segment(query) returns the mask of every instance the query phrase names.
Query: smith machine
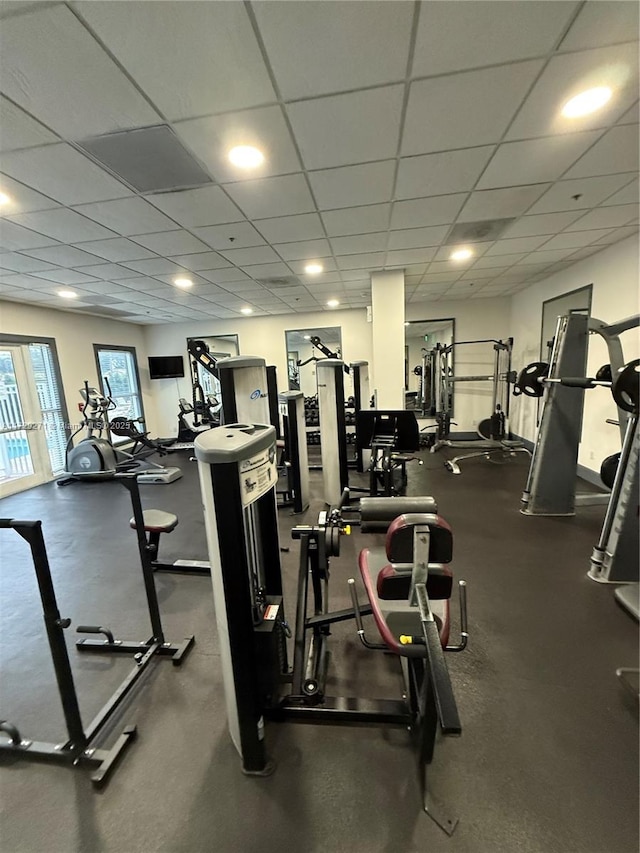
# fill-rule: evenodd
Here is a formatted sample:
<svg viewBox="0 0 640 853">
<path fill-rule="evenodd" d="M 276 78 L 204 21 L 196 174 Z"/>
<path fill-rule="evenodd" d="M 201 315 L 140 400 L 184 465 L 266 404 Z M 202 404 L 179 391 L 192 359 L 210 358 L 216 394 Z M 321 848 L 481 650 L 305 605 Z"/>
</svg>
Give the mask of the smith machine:
<svg viewBox="0 0 640 853">
<path fill-rule="evenodd" d="M 431 498 L 363 498 L 358 512 L 339 506 L 320 514 L 317 524 L 293 527 L 292 536 L 301 543 L 295 625 L 290 629 L 284 601 L 277 523 L 275 430 L 268 425 L 234 424 L 198 437 L 196 446 L 208 544 L 229 730 L 247 775 L 267 775 L 273 771 L 265 740 L 265 720 L 402 726 L 409 729 L 415 742 L 425 810 L 450 835 L 457 822 L 443 815 L 426 792 L 426 768 L 432 757 L 438 730 L 447 735 L 460 735 L 461 725 L 443 652 L 464 650 L 467 636 L 464 582 L 460 582 L 462 637 L 458 644 L 448 645 L 451 586 L 452 533 Z M 327 695 L 328 640 L 332 623 L 355 619 L 358 639 L 369 649 L 389 651 L 396 655 L 406 684 L 402 698 L 375 700 Z M 349 583 L 353 607 L 333 613 L 328 610 L 330 558 L 339 554 L 341 538 L 356 523 L 364 531 L 387 532 L 385 549 L 363 549 L 358 563 L 369 601 L 360 606 L 352 578 Z M 361 617 L 372 614 L 383 642 L 372 642 L 366 637 Z M 293 666 L 289 666 L 289 645 L 293 646 Z"/>
</svg>

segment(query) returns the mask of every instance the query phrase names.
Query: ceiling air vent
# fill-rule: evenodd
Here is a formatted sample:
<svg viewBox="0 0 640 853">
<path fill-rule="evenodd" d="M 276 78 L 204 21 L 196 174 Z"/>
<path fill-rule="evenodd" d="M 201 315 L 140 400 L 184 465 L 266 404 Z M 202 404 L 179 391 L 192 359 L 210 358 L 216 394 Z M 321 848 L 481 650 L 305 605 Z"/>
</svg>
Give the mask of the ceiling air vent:
<svg viewBox="0 0 640 853">
<path fill-rule="evenodd" d="M 256 283 L 268 289 L 298 287 L 300 286 L 300 282 L 295 276 L 283 276 L 279 277 L 275 277 L 260 279 L 256 279 Z"/>
<path fill-rule="evenodd" d="M 162 125 L 153 127 L 101 135 L 77 143 L 96 160 L 140 192 L 175 190 L 212 183 L 211 178 L 182 144 L 170 127 Z"/>
<path fill-rule="evenodd" d="M 446 241 L 447 244 L 456 243 L 467 243 L 491 241 L 497 240 L 508 226 L 515 221 L 512 217 L 505 219 L 501 219 L 464 223 L 458 223 L 454 225 L 449 234 Z"/>
</svg>

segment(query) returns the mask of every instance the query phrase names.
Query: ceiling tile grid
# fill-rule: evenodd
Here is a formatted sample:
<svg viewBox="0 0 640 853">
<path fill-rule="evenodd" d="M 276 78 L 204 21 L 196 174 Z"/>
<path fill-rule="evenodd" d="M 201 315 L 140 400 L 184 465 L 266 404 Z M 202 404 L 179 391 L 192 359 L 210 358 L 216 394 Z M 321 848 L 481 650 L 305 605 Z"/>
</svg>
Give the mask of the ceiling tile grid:
<svg viewBox="0 0 640 853">
<path fill-rule="evenodd" d="M 150 3 L 131 0 L 126 4 L 91 2 L 32 5 L 5 20 L 1 37 L 3 68 L 0 131 L 0 189 L 10 200 L 0 210 L 0 265 L 3 298 L 59 305 L 59 284 L 77 290 L 74 306 L 138 322 L 161 322 L 201 316 L 235 317 L 246 302 L 256 313 L 319 310 L 333 297 L 353 307 L 368 304 L 372 269 L 405 268 L 408 300 L 502 295 L 638 232 L 637 4 L 621 2 L 482 2 L 432 3 L 386 2 Z M 163 126 L 207 185 L 167 186 L 160 192 L 141 192 L 119 175 L 117 158 L 106 167 L 87 138 L 118 138 Z M 474 257 L 458 265 L 450 259 L 454 226 L 512 219 L 492 243 L 473 243 Z M 605 80 L 615 93 L 603 110 L 571 122 L 560 116 L 560 107 L 574 94 Z M 226 157 L 232 145 L 253 145 L 264 151 L 265 161 L 252 172 L 239 171 Z M 309 261 L 321 263 L 325 272 L 313 277 L 304 271 Z M 193 281 L 190 293 L 174 287 L 177 276 Z"/>
</svg>

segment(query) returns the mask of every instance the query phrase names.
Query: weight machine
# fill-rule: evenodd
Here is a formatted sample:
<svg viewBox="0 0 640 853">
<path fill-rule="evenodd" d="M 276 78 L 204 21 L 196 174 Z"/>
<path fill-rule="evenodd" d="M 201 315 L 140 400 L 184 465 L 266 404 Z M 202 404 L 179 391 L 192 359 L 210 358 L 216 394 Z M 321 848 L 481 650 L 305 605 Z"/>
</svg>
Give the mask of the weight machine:
<svg viewBox="0 0 640 853">
<path fill-rule="evenodd" d="M 409 461 L 417 461 L 421 466 L 424 462 L 417 457 L 410 455 L 418 451 L 420 446 L 419 428 L 414 412 L 402 410 L 388 410 L 367 409 L 357 412 L 356 435 L 357 447 L 361 453 L 364 449 L 370 451 L 369 472 L 369 496 L 374 497 L 380 493 L 386 497 L 405 495 L 407 483 L 406 465 Z"/>
<path fill-rule="evenodd" d="M 162 624 L 150 557 L 142 530 L 143 516 L 136 474 L 116 474 L 113 478 L 127 489 L 131 497 L 134 517 L 139 523 L 137 538 L 152 635 L 147 641 L 132 641 L 116 639 L 110 629 L 100 626 L 78 626 L 77 633 L 102 635 L 105 639 L 97 640 L 82 638 L 75 643 L 79 652 L 130 654 L 135 660 L 134 667 L 111 697 L 85 729 L 83 724 L 64 633 L 71 624 L 71 619 L 61 617 L 57 602 L 42 529 L 42 522 L 0 519 L 0 529 L 12 529 L 28 543 L 37 580 L 50 652 L 67 731 L 67 739 L 56 744 L 24 738 L 17 726 L 7 720 L 0 721 L 0 731 L 9 737 L 0 743 L 0 752 L 25 760 L 46 761 L 74 766 L 88 766 L 95 769 L 90 779 L 97 788 L 104 785 L 126 749 L 137 737 L 136 725 L 125 726 L 109 750 L 98 745 L 105 736 L 107 725 L 128 697 L 146 669 L 159 657 L 170 659 L 175 666 L 180 665 L 194 644 L 193 635 L 176 644 L 166 640 Z"/>
<path fill-rule="evenodd" d="M 639 326 L 640 320 L 638 314 L 614 324 L 607 324 L 583 314 L 559 316 L 549 365 L 539 362 L 527 366 L 518 377 L 514 393 L 532 397 L 544 397 L 541 417 L 526 485 L 521 499 L 523 515 L 574 515 L 576 506 L 600 505 L 609 503 L 609 493 L 576 494 L 576 472 L 583 417 L 584 390 L 600 385 L 611 388 L 618 410 L 618 422 L 623 445 L 629 421 L 632 417 L 632 403 L 624 395 L 633 394 L 634 371 L 623 372 L 624 361 L 620 335 L 625 331 Z M 608 346 L 609 364 L 594 378 L 585 377 L 589 337 L 592 333 L 600 335 Z"/>
<path fill-rule="evenodd" d="M 265 720 L 402 726 L 410 729 L 417 748 L 425 811 L 450 835 L 457 822 L 442 814 L 426 792 L 426 768 L 432 759 L 438 728 L 446 735 L 460 735 L 461 725 L 443 651 L 462 651 L 467 643 L 465 586 L 460 585 L 462 635 L 459 644 L 448 645 L 452 575 L 448 568 L 453 553 L 450 527 L 438 515 L 433 498 L 363 499 L 358 517 L 345 518 L 352 510 L 343 510 L 344 494 L 339 507 L 320 514 L 317 525 L 294 527 L 292 537 L 301 543 L 295 625 L 292 632 L 285 615 L 275 499 L 275 430 L 265 425 L 234 424 L 198 437 L 196 447 L 208 543 L 229 729 L 246 774 L 264 776 L 274 771 L 265 743 Z M 329 630 L 332 623 L 355 620 L 359 640 L 369 649 L 384 649 L 397 655 L 406 686 L 403 699 L 366 700 L 356 697 L 326 696 Z M 334 612 L 328 610 L 330 557 L 339 556 L 340 540 L 359 520 L 362 530 L 388 530 L 386 549 L 365 549 L 360 556 L 360 568 L 369 603 L 360 607 L 353 578 L 349 582 L 353 608 Z M 372 643 L 365 635 L 361 616 L 372 613 L 384 643 Z M 288 663 L 287 638 L 293 641 L 293 666 Z"/>
</svg>

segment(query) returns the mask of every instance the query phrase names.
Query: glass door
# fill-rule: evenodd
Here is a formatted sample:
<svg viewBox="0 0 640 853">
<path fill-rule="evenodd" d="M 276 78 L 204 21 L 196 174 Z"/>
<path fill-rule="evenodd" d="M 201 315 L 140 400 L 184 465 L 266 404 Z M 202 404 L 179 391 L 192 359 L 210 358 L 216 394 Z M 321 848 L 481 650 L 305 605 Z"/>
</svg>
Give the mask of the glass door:
<svg viewBox="0 0 640 853">
<path fill-rule="evenodd" d="M 49 481 L 52 475 L 41 410 L 35 392 L 35 383 L 26 347 L 2 346 L 0 350 L 0 498 Z"/>
</svg>

